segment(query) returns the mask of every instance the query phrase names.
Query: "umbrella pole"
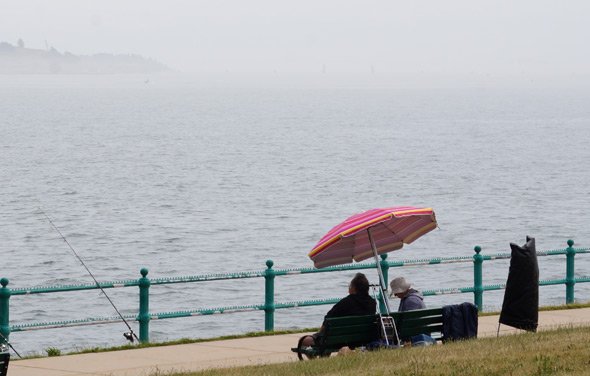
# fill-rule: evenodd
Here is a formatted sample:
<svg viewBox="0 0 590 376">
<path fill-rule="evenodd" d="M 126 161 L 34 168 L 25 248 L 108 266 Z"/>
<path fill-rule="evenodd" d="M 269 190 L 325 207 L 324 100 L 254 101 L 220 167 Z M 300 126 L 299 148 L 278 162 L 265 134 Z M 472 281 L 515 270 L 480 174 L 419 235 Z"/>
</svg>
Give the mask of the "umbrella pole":
<svg viewBox="0 0 590 376">
<path fill-rule="evenodd" d="M 387 295 L 385 292 L 387 290 L 383 274 L 379 264 L 379 259 L 376 246 L 373 239 L 369 229 L 367 229 L 369 239 L 376 263 L 377 268 L 378 272 L 383 300 L 388 313 L 391 312 Z"/>
<path fill-rule="evenodd" d="M 391 311 L 388 298 L 386 292 L 386 286 L 384 277 L 379 263 L 379 259 L 376 246 L 373 239 L 369 229 L 367 229 L 368 236 L 375 259 L 380 281 L 380 287 L 381 293 L 387 312 L 386 318 L 382 316 L 380 310 L 379 313 L 380 319 L 384 337 L 385 341 L 388 346 L 390 345 L 389 340 L 387 334 L 386 325 L 392 328 L 395 335 L 395 345 L 401 346 L 401 342 L 397 330 L 396 324 L 394 319 L 389 315 Z"/>
</svg>

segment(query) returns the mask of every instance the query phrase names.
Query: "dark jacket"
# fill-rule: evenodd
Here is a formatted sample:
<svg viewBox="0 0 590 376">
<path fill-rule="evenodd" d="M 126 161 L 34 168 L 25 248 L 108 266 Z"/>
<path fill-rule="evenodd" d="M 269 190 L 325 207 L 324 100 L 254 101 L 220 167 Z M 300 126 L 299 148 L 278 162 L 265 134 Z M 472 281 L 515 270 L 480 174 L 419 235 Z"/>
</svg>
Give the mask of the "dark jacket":
<svg viewBox="0 0 590 376">
<path fill-rule="evenodd" d="M 444 306 L 442 310 L 443 326 L 442 335 L 443 333 L 443 342 L 457 340 L 467 339 L 477 337 L 478 323 L 478 312 L 476 307 L 471 303 L 466 302 L 461 304 L 450 305 Z"/>
<path fill-rule="evenodd" d="M 332 317 L 350 316 L 376 314 L 376 303 L 374 299 L 368 295 L 351 294 L 342 299 L 332 307 L 325 317 L 327 318 Z"/>
<path fill-rule="evenodd" d="M 402 298 L 398 309 L 399 312 L 421 309 L 427 308 L 423 301 L 423 297 L 419 291 L 412 289 L 410 289 L 405 297 Z"/>
</svg>

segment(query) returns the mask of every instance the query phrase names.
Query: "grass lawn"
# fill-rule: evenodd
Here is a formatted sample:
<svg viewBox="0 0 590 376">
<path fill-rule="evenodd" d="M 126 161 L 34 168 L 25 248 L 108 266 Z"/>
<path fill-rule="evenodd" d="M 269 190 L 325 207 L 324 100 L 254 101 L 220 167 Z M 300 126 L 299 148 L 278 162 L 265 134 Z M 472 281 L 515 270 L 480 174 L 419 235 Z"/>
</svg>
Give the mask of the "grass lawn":
<svg viewBox="0 0 590 376">
<path fill-rule="evenodd" d="M 174 376 L 263 375 L 279 375 L 283 376 L 298 375 L 421 375 L 425 376 L 446 375 L 590 375 L 590 327 L 583 328 L 567 328 L 551 331 L 504 336 L 497 338 L 487 338 L 427 347 L 419 347 L 373 352 L 356 352 L 348 355 L 310 361 L 203 371 L 204 372 L 175 373 Z"/>
</svg>

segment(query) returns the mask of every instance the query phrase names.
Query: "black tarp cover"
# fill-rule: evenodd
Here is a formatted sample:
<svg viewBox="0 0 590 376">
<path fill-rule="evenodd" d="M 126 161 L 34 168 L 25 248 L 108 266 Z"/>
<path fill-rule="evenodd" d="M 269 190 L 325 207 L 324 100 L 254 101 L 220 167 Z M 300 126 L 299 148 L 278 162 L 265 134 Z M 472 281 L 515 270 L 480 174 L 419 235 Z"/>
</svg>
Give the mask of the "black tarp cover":
<svg viewBox="0 0 590 376">
<path fill-rule="evenodd" d="M 538 323 L 538 305 L 539 273 L 535 243 L 535 239 L 527 236 L 525 245 L 522 247 L 510 242 L 511 252 L 511 258 L 509 271 L 499 323 L 530 331 L 536 331 Z"/>
</svg>

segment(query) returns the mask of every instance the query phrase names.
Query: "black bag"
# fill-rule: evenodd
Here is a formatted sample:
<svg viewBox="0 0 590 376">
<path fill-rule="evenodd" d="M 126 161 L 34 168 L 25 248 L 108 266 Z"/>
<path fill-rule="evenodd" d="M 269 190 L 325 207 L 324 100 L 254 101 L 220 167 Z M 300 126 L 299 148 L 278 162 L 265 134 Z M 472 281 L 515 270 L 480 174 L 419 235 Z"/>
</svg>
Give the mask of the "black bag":
<svg viewBox="0 0 590 376">
<path fill-rule="evenodd" d="M 7 374 L 10 357 L 10 354 L 7 352 L 0 352 L 0 376 L 6 376 Z"/>
<path fill-rule="evenodd" d="M 525 245 L 521 247 L 513 243 L 509 243 L 512 250 L 509 273 L 506 286 L 502 308 L 499 320 L 500 323 L 520 329 L 536 332 L 538 324 L 539 282 L 539 272 L 536 252 L 535 239 L 527 236 Z"/>
<path fill-rule="evenodd" d="M 303 346 L 303 341 L 308 337 L 309 337 L 313 338 L 315 343 L 317 336 L 311 335 L 303 335 L 298 341 L 298 343 L 296 348 L 296 352 L 299 359 L 299 360 L 303 361 L 304 359 L 303 355 L 305 355 L 309 359 L 315 358 L 317 356 L 315 355 L 311 355 L 311 353 L 305 351 L 304 347 Z"/>
</svg>

